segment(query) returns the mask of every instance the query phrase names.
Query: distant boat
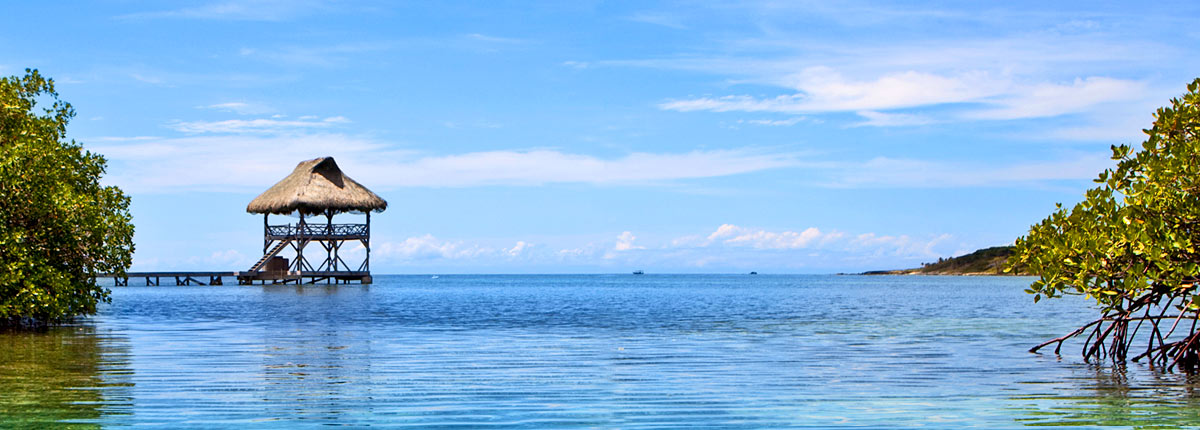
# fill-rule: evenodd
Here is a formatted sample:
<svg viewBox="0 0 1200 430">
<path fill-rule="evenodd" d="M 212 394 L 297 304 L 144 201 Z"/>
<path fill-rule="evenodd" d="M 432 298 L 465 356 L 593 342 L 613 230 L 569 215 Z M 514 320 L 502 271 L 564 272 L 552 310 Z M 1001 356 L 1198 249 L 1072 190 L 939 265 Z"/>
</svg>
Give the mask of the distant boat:
<svg viewBox="0 0 1200 430">
<path fill-rule="evenodd" d="M 430 277 L 432 278 L 430 279 L 438 279 L 439 277 L 440 276 L 434 275 Z"/>
<path fill-rule="evenodd" d="M 752 275 L 758 275 L 758 272 L 754 271 L 753 271 L 748 274 Z"/>
<path fill-rule="evenodd" d="M 644 275 L 644 271 L 640 270 L 636 270 L 632 272 L 635 275 Z"/>
</svg>

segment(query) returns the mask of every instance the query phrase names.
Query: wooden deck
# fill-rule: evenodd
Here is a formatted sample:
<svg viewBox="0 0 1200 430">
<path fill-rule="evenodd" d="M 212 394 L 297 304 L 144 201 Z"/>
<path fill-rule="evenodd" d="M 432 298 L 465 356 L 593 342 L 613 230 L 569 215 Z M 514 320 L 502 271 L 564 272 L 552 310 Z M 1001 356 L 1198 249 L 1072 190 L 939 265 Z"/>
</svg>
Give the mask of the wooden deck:
<svg viewBox="0 0 1200 430">
<path fill-rule="evenodd" d="M 265 284 L 315 284 L 323 281 L 327 283 L 344 283 L 357 282 L 363 284 L 371 284 L 372 278 L 368 271 L 334 271 L 246 272 L 230 271 L 226 272 L 212 271 L 166 271 L 162 272 L 127 272 L 124 277 L 119 277 L 113 274 L 101 274 L 96 278 L 114 278 L 114 286 L 128 286 L 131 278 L 144 278 L 146 286 L 160 286 L 162 278 L 174 279 L 174 285 L 223 285 L 225 277 L 236 277 L 240 285 Z"/>
<path fill-rule="evenodd" d="M 260 271 L 262 272 L 238 272 L 237 276 L 239 284 L 250 285 L 257 281 L 261 284 L 284 284 L 293 283 L 298 284 L 302 283 L 315 284 L 323 281 L 327 283 L 346 283 L 357 282 L 363 284 L 369 284 L 373 282 L 369 271 L 298 271 L 276 272 Z"/>
</svg>

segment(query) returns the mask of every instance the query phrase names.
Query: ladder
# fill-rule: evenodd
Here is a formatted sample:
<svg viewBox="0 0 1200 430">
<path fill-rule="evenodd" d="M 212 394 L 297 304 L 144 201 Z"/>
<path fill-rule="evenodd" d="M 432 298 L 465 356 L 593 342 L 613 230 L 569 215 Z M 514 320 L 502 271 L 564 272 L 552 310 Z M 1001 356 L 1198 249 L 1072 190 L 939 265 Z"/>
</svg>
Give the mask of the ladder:
<svg viewBox="0 0 1200 430">
<path fill-rule="evenodd" d="M 279 253 L 290 241 L 288 240 L 282 240 L 275 245 L 259 260 L 248 270 L 251 272 L 255 272 L 261 270 L 264 265 L 273 257 Z"/>
</svg>

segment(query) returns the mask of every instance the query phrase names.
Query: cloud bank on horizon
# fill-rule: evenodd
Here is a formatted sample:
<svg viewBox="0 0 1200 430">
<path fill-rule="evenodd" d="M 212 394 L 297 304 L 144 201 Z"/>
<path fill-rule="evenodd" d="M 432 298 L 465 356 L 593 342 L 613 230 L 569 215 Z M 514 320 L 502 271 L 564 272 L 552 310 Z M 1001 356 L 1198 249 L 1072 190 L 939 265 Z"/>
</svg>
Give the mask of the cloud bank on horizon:
<svg viewBox="0 0 1200 430">
<path fill-rule="evenodd" d="M 255 260 L 255 225 L 237 207 L 288 173 L 299 160 L 332 154 L 349 174 L 391 201 L 394 209 L 375 218 L 377 272 L 534 272 L 651 270 L 830 272 L 904 267 L 1011 241 L 1058 203 L 1074 201 L 1109 164 L 1108 145 L 1138 142 L 1154 111 L 1196 76 L 1199 6 L 1184 1 L 1131 6 L 1076 3 L 949 6 L 935 3 L 836 2 L 585 5 L 550 3 L 518 8 L 487 4 L 397 5 L 385 2 L 196 0 L 176 5 L 97 2 L 68 10 L 36 3 L 14 5 L 1 23 L 0 74 L 32 66 L 57 79 L 59 90 L 80 112 L 68 133 L 110 161 L 107 180 L 134 195 L 138 270 L 244 264 Z M 32 41 L 22 35 L 45 34 L 29 16 L 59 16 L 65 30 Z M 167 232 L 181 222 L 207 233 L 180 240 Z"/>
</svg>

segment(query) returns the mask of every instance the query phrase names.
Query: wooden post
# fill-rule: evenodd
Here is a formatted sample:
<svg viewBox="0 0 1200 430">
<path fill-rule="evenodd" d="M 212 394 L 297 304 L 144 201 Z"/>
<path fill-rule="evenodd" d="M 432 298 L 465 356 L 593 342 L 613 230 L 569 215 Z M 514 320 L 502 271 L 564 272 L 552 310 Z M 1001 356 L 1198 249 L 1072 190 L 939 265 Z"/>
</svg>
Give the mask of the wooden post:
<svg viewBox="0 0 1200 430">
<path fill-rule="evenodd" d="M 264 212 L 264 243 L 263 254 L 265 255 L 269 249 L 270 242 L 269 239 L 269 229 L 268 220 L 269 214 Z"/>
<path fill-rule="evenodd" d="M 330 239 L 329 240 L 330 244 L 326 247 L 327 253 L 327 260 L 329 263 L 328 270 L 337 271 L 337 265 L 336 261 L 337 251 L 336 247 L 337 239 L 333 239 L 333 230 L 332 223 L 333 211 L 326 209 L 327 225 L 326 233 Z"/>
<path fill-rule="evenodd" d="M 370 244 L 370 210 L 366 210 L 366 235 L 365 244 L 366 254 L 364 262 L 364 267 L 368 272 L 369 270 Z"/>
<path fill-rule="evenodd" d="M 296 271 L 302 271 L 304 262 L 303 253 L 303 247 L 307 244 L 307 240 L 304 238 L 306 225 L 303 212 L 299 211 L 298 234 L 296 250 L 297 254 L 296 259 Z"/>
</svg>

